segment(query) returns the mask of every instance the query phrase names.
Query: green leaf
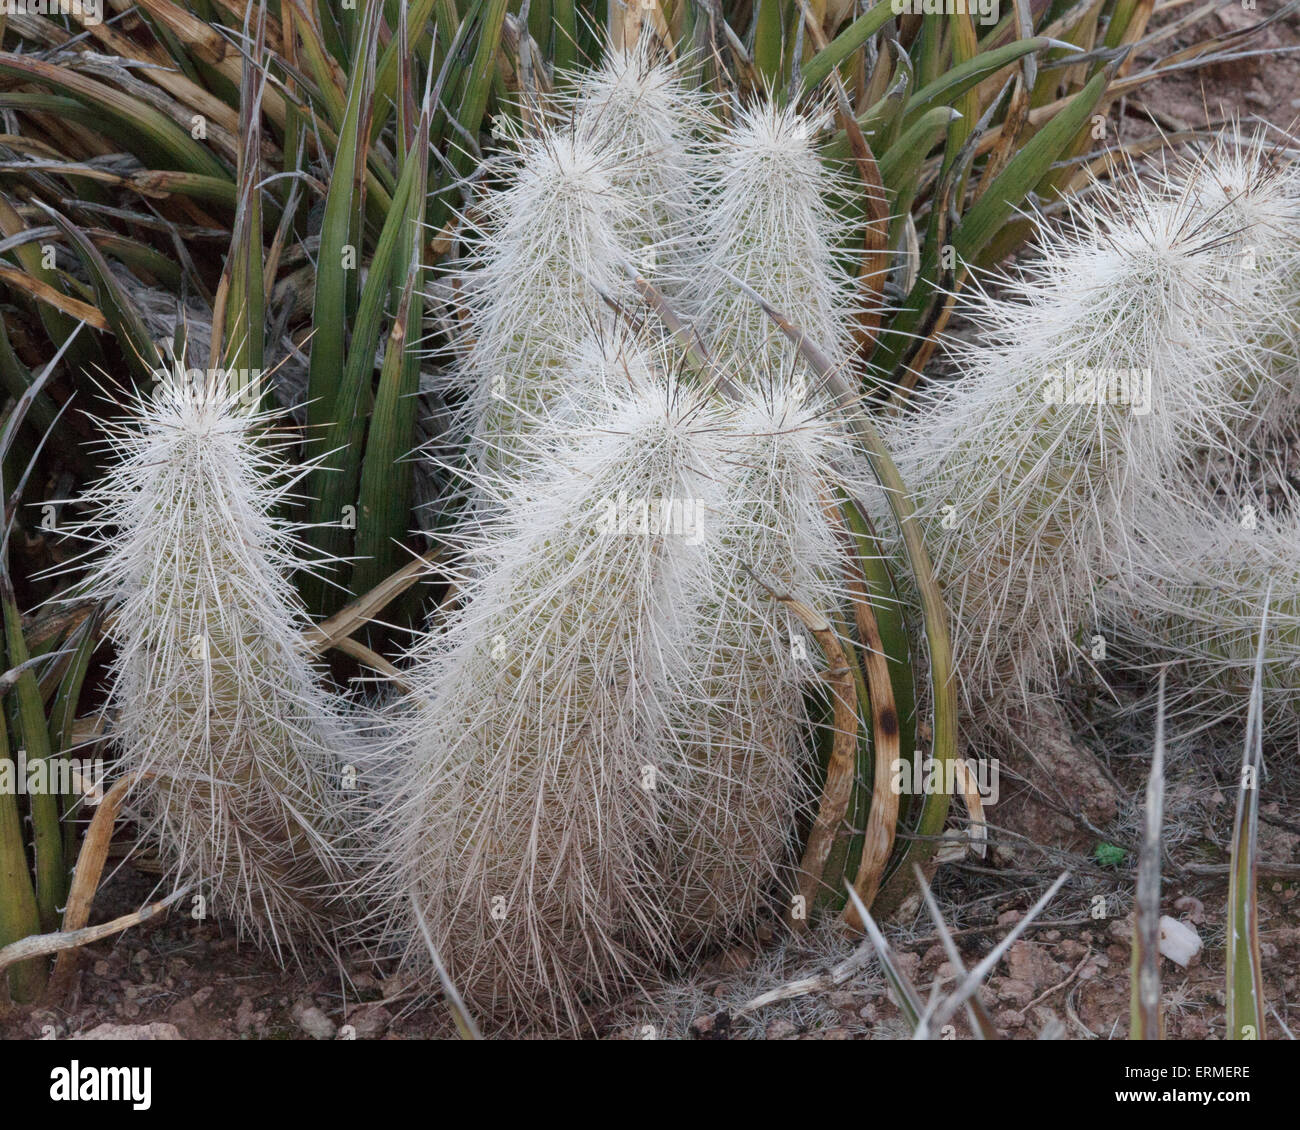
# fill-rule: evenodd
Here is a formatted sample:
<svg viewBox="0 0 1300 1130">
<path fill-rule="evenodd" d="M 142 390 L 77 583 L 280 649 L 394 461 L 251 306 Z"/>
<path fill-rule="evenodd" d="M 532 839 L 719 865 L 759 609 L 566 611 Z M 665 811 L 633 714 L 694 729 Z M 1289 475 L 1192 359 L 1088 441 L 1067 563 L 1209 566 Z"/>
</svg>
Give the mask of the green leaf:
<svg viewBox="0 0 1300 1130">
<path fill-rule="evenodd" d="M 149 385 L 162 367 L 160 355 L 134 304 L 123 290 L 99 251 L 85 235 L 65 217 L 41 201 L 36 202 L 64 234 L 81 260 L 90 276 L 98 307 L 112 328 L 128 364 L 140 382 Z"/>
<path fill-rule="evenodd" d="M 1258 893 L 1257 874 L 1259 803 L 1263 766 L 1263 665 L 1266 648 L 1270 586 L 1261 622 L 1237 797 L 1229 878 L 1226 942 L 1226 1037 L 1235 1040 L 1265 1039 L 1264 994 L 1258 923 Z"/>
<path fill-rule="evenodd" d="M 803 92 L 809 93 L 816 89 L 830 74 L 832 70 L 856 51 L 894 16 L 890 0 L 882 0 L 857 19 L 808 62 L 802 72 Z"/>
<path fill-rule="evenodd" d="M 907 124 L 913 122 L 918 116 L 934 106 L 954 105 L 959 97 L 1001 69 L 1025 55 L 1047 49 L 1053 42 L 1041 36 L 1019 41 L 976 56 L 951 68 L 916 92 L 909 101 L 905 111 Z"/>
<path fill-rule="evenodd" d="M 882 181 L 896 196 L 894 211 L 900 214 L 910 209 L 911 196 L 906 194 L 907 189 L 915 189 L 923 162 L 944 134 L 950 123 L 957 119 L 958 112 L 944 105 L 928 111 L 912 124 L 889 149 L 879 155 L 877 162 Z"/>
<path fill-rule="evenodd" d="M 378 241 L 360 300 L 345 363 L 334 394 L 333 417 L 326 430 L 326 463 L 311 474 L 312 492 L 310 542 L 332 559 L 348 556 L 352 529 L 344 523 L 345 507 L 356 505 L 367 418 L 371 410 L 372 382 L 384 308 L 391 291 L 391 278 L 396 249 L 407 229 L 407 204 L 422 162 L 409 160 L 395 195 L 394 204 Z M 344 601 L 344 594 L 318 577 L 308 577 L 303 584 L 309 607 L 318 614 L 329 615 Z"/>
<path fill-rule="evenodd" d="M 255 387 L 252 395 L 261 398 L 266 314 L 264 275 L 261 170 L 261 103 L 265 86 L 265 57 L 264 23 L 259 20 L 251 52 L 245 55 L 241 79 L 240 147 L 237 174 L 239 198 L 225 271 L 227 281 L 222 366 L 231 372 L 230 392 L 242 393 L 246 387 Z"/>
<path fill-rule="evenodd" d="M 0 74 L 7 74 L 21 81 L 38 83 L 70 95 L 99 117 L 100 124 L 111 123 L 125 127 L 142 141 L 141 151 L 154 154 L 158 167 L 176 168 L 220 178 L 230 179 L 229 170 L 207 147 L 194 139 L 171 119 L 148 104 L 106 84 L 94 80 L 66 66 L 58 66 L 28 57 L 0 52 Z"/>
<path fill-rule="evenodd" d="M 753 56 L 756 69 L 770 90 L 779 89 L 782 79 L 784 40 L 783 9 L 782 0 L 757 0 L 757 8 L 754 18 L 754 37 Z"/>
<path fill-rule="evenodd" d="M 26 856 L 22 818 L 14 788 L 0 789 L 0 949 L 21 939 L 41 932 L 41 922 Z M 45 987 L 46 971 L 44 959 L 37 957 L 14 965 L 8 972 L 9 992 L 18 1003 L 29 1003 L 38 997 Z M 18 767 L 11 753 L 4 711 L 0 709 L 0 777 L 12 779 Z"/>
<path fill-rule="evenodd" d="M 964 262 L 978 262 L 980 255 L 1012 214 L 1085 126 L 1093 110 L 1101 99 L 1114 71 L 1113 66 L 1099 73 L 1015 155 L 964 218 L 954 237 L 958 258 Z"/>
<path fill-rule="evenodd" d="M 377 32 L 377 5 L 368 6 L 363 24 L 364 42 L 351 80 L 325 205 L 316 270 L 316 285 L 313 306 L 313 333 L 308 375 L 307 436 L 310 454 L 322 452 L 325 429 L 338 419 L 337 393 L 345 361 L 347 330 L 356 309 L 361 261 L 361 228 L 368 133 L 365 123 L 370 100 Z"/>
<path fill-rule="evenodd" d="M 66 900 L 67 878 L 64 867 L 59 799 L 48 787 L 29 795 L 35 859 L 36 899 L 41 928 L 48 932 L 58 928 L 59 909 Z M 48 772 L 51 752 L 43 702 L 34 672 L 29 668 L 19 675 L 13 691 L 18 731 L 28 768 L 44 765 L 37 772 Z M 0 576 L 0 595 L 9 663 L 13 667 L 21 667 L 29 658 L 23 635 L 21 621 L 6 566 Z"/>
<path fill-rule="evenodd" d="M 409 458 L 415 443 L 421 352 L 419 334 L 411 329 L 422 325 L 423 299 L 422 234 L 426 200 L 426 163 L 417 160 L 416 178 L 409 195 L 405 225 L 393 257 L 395 298 L 398 312 L 390 332 L 374 406 L 361 473 L 356 544 L 358 560 L 354 568 L 351 589 L 358 594 L 368 591 L 402 565 L 401 539 L 407 534 L 410 521 L 413 471 Z M 413 157 L 427 152 L 430 111 L 426 105 L 412 149 Z"/>
<path fill-rule="evenodd" d="M 1099 73 L 1013 157 L 965 217 L 951 239 L 959 265 L 982 262 L 979 257 L 1061 153 L 1071 144 L 1102 97 L 1114 68 Z M 892 377 L 907 352 L 931 302 L 936 298 L 935 281 L 938 277 L 938 258 L 941 248 L 931 246 L 922 257 L 917 283 L 886 330 L 882 331 L 872 364 L 876 371 Z"/>
<path fill-rule="evenodd" d="M 1093 857 L 1099 865 L 1109 867 L 1119 867 L 1127 857 L 1127 852 L 1123 847 L 1107 842 L 1101 842 L 1096 845 L 1093 852 Z"/>
</svg>

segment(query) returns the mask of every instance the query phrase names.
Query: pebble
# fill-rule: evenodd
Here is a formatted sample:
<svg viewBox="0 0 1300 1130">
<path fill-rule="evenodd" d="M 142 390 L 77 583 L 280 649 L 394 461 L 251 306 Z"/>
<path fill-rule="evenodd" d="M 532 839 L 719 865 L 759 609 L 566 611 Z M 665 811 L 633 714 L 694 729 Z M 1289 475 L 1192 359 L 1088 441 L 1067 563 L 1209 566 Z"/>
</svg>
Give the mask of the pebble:
<svg viewBox="0 0 1300 1130">
<path fill-rule="evenodd" d="M 301 1029 L 312 1038 L 318 1040 L 329 1040 L 334 1038 L 337 1030 L 334 1022 L 318 1007 L 313 1004 L 300 1002 L 292 1009 L 292 1016 Z"/>
<path fill-rule="evenodd" d="M 157 1022 L 135 1025 L 125 1025 L 106 1022 L 71 1038 L 78 1040 L 108 1041 L 113 1040 L 138 1040 L 143 1041 L 166 1040 L 182 1040 L 182 1035 L 173 1023 Z"/>
</svg>

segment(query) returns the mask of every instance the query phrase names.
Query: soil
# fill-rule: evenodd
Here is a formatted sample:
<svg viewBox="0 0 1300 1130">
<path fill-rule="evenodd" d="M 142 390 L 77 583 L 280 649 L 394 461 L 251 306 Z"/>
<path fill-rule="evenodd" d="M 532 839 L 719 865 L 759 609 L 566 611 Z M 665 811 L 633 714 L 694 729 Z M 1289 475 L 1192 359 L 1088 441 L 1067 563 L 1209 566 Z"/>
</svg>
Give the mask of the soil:
<svg viewBox="0 0 1300 1130">
<path fill-rule="evenodd" d="M 1099 685 L 1079 685 L 1070 703 L 1029 725 L 1025 743 L 1071 771 L 1048 775 L 1021 749 L 990 750 L 1020 775 L 1002 782 L 1003 798 L 990 814 L 992 843 L 985 859 L 969 854 L 940 868 L 933 887 L 967 969 L 974 966 L 1018 923 L 1053 878 L 1066 869 L 1072 876 L 1041 916 L 997 963 L 979 996 L 1005 1038 L 1123 1039 L 1128 1029 L 1132 889 L 1151 728 L 1142 688 L 1121 689 L 1122 711 L 1107 705 Z M 289 970 L 234 937 L 221 920 L 195 920 L 180 909 L 82 950 L 68 997 L 0 1014 L 0 1035 L 7 1038 L 322 1039 L 414 1039 L 454 1034 L 440 1002 L 419 1005 L 360 955 Z M 799 977 L 826 973 L 858 943 L 820 929 L 811 935 L 722 953 L 685 981 L 665 983 L 598 1021 L 596 1034 L 609 1037 L 818 1039 L 899 1038 L 909 1034 L 873 960 L 839 985 L 778 1004 L 745 1010 L 751 998 Z M 1232 829 L 1241 733 L 1229 726 L 1170 743 L 1162 912 L 1192 927 L 1204 946 L 1186 968 L 1161 959 L 1164 1021 L 1168 1039 L 1223 1039 L 1227 843 Z M 1227 117 L 1271 123 L 1283 140 L 1300 114 L 1300 20 L 1293 14 L 1250 45 L 1267 53 L 1200 71 L 1185 71 L 1150 85 L 1116 109 L 1121 140 L 1130 141 L 1152 132 L 1200 128 Z M 1300 1032 L 1300 762 L 1292 749 L 1274 752 L 1262 795 L 1260 937 L 1270 1039 Z M 933 982 L 950 987 L 961 974 L 948 960 L 927 914 L 913 905 L 896 914 L 886 930 L 904 971 L 926 998 Z M 109 921 L 158 897 L 157 878 L 127 861 L 100 888 L 92 921 Z M 1234 2 L 1160 45 L 1166 54 L 1267 15 L 1269 0 L 1253 12 Z M 959 1012 L 946 1036 L 968 1037 L 968 1018 Z M 1167 7 L 1155 23 L 1176 21 L 1190 6 Z"/>
</svg>

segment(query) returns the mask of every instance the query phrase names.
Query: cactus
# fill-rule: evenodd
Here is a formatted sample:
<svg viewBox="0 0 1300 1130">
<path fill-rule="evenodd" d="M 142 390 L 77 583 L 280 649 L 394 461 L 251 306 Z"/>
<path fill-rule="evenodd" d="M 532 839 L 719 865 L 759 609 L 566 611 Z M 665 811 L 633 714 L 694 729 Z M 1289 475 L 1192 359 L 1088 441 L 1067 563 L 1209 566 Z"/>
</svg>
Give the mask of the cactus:
<svg viewBox="0 0 1300 1130">
<path fill-rule="evenodd" d="M 397 930 L 415 938 L 405 955 L 413 970 L 429 969 L 413 921 L 424 920 L 470 1008 L 498 1016 L 506 1023 L 549 1015 L 560 1028 L 578 1028 L 589 1010 L 668 950 L 667 923 L 653 861 L 663 819 L 658 781 L 669 755 L 664 703 L 682 671 L 680 629 L 686 575 L 701 550 L 671 506 L 691 505 L 707 489 L 718 413 L 687 390 L 661 381 L 615 383 L 603 405 L 587 399 L 556 424 L 556 453 L 517 480 L 507 480 L 489 512 L 468 517 L 462 603 L 446 626 L 420 641 L 406 677 L 413 692 L 400 728 L 401 779 L 390 805 L 377 874 L 388 877 Z"/>
<path fill-rule="evenodd" d="M 714 170 L 706 203 L 702 205 L 691 299 L 699 314 L 699 328 L 716 352 L 746 366 L 762 361 L 755 384 L 766 384 L 761 371 L 792 372 L 798 364 L 796 349 L 734 280 L 741 280 L 782 313 L 794 320 L 835 363 L 846 363 L 850 355 L 849 332 L 854 309 L 852 282 L 836 258 L 836 235 L 841 222 L 832 205 L 838 181 L 821 160 L 814 143 L 819 122 L 796 111 L 764 102 L 736 111 L 734 123 L 710 146 L 708 166 Z"/>
<path fill-rule="evenodd" d="M 589 133 L 560 131 L 544 126 L 520 139 L 516 156 L 502 159 L 508 186 L 483 198 L 484 218 L 460 277 L 466 311 L 463 354 L 455 379 L 468 405 L 458 428 L 473 435 L 474 461 L 485 471 L 507 470 L 517 462 L 530 437 L 549 418 L 552 401 L 564 392 L 568 364 L 575 350 L 596 331 L 614 326 L 614 315 L 601 296 L 627 299 L 631 291 L 622 269 L 637 245 L 624 222 L 634 208 L 613 177 L 619 154 L 600 147 Z"/>
<path fill-rule="evenodd" d="M 698 184 L 701 174 L 699 155 L 691 144 L 693 132 L 707 127 L 707 102 L 703 92 L 686 85 L 679 64 L 670 61 L 651 35 L 643 34 L 630 50 L 610 46 L 600 66 L 574 73 L 574 91 L 559 107 L 567 112 L 577 136 L 588 137 L 597 148 L 612 155 L 608 174 L 628 209 L 615 219 L 643 275 L 657 278 L 664 290 L 675 296 L 683 289 L 687 267 L 684 261 L 699 203 Z"/>
<path fill-rule="evenodd" d="M 681 946 L 712 944 L 745 927 L 753 929 L 778 880 L 790 877 L 796 818 L 812 804 L 806 696 L 818 671 L 819 646 L 773 595 L 790 595 L 833 617 L 842 603 L 843 550 L 838 514 L 829 504 L 834 459 L 843 454 L 843 440 L 832 422 L 789 392 L 765 395 L 752 390 L 732 413 L 726 438 L 726 473 L 716 521 L 706 537 L 708 568 L 693 575 L 708 587 L 686 605 L 694 611 L 685 659 L 691 683 L 672 705 L 673 727 L 682 744 L 669 785 L 681 798 L 667 841 L 667 901 Z"/>
<path fill-rule="evenodd" d="M 1254 442 L 1256 431 L 1276 431 L 1294 424 L 1300 407 L 1300 251 L 1293 236 L 1300 221 L 1300 172 L 1279 150 L 1266 144 L 1262 132 L 1246 138 L 1234 132 L 1219 134 L 1203 156 L 1179 160 L 1168 190 L 1187 194 L 1191 216 L 1221 242 L 1233 271 L 1234 320 L 1241 333 L 1231 363 L 1235 374 L 1230 392 L 1247 410 L 1234 418 L 1236 446 L 1243 449 Z"/>
<path fill-rule="evenodd" d="M 1000 281 L 1007 298 L 978 289 L 964 305 L 980 336 L 951 350 L 962 379 L 935 396 L 928 409 L 897 423 L 890 437 L 904 479 L 916 492 L 938 571 L 958 624 L 957 663 L 969 701 L 1052 688 L 1077 652 L 1077 639 L 1096 625 L 1096 592 L 1126 553 L 1129 506 L 1145 492 L 1158 491 L 1199 447 L 1215 444 L 1240 412 L 1228 391 L 1240 368 L 1234 336 L 1243 322 L 1231 295 L 1232 261 L 1214 233 L 1197 224 L 1185 196 L 1172 198 L 1131 178 L 1097 189 L 1098 202 L 1073 206 L 1071 226 L 1062 231 L 1041 227 L 1040 259 Z"/>
<path fill-rule="evenodd" d="M 306 565 L 291 530 L 274 516 L 295 484 L 282 462 L 271 415 L 254 414 L 221 380 L 186 380 L 183 371 L 134 404 L 130 419 L 103 423 L 117 464 L 84 498 L 93 513 L 81 531 L 97 548 L 85 591 L 111 602 L 110 636 L 116 646 L 109 708 L 121 773 L 137 775 L 132 792 L 150 837 L 156 839 L 178 885 L 193 884 L 211 914 L 233 917 L 241 930 L 284 957 L 305 938 L 327 939 L 327 902 L 342 877 L 338 848 L 344 819 L 338 786 L 349 746 L 338 703 L 318 685 L 301 634 L 306 622 L 286 578 Z"/>
<path fill-rule="evenodd" d="M 1118 579 L 1106 590 L 1108 613 L 1123 659 L 1132 666 L 1167 667 L 1180 690 L 1170 706 L 1203 722 L 1247 718 L 1261 627 L 1267 607 L 1267 631 L 1262 654 L 1261 685 L 1270 741 L 1293 741 L 1300 732 L 1300 498 L 1287 488 L 1271 509 L 1225 482 L 1215 491 L 1200 491 L 1145 508 L 1136 524 L 1134 541 Z"/>
</svg>

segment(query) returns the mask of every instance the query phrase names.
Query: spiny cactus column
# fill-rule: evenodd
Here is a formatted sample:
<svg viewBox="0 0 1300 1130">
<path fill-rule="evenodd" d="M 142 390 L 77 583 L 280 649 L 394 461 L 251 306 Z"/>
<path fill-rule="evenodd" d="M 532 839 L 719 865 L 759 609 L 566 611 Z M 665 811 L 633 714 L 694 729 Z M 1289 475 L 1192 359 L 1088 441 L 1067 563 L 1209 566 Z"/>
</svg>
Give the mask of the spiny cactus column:
<svg viewBox="0 0 1300 1130">
<path fill-rule="evenodd" d="M 615 318 L 603 295 L 630 301 L 631 290 L 621 265 L 631 261 L 637 242 L 626 223 L 636 208 L 614 179 L 619 154 L 603 148 L 589 131 L 567 132 L 542 127 L 519 141 L 517 155 L 502 160 L 509 183 L 503 190 L 486 194 L 482 202 L 484 214 L 462 275 L 466 347 L 456 379 L 468 399 L 461 427 L 473 436 L 476 464 L 485 471 L 509 470 L 553 411 L 554 401 L 566 391 L 565 374 L 575 349 L 596 330 L 613 327 Z"/>
<path fill-rule="evenodd" d="M 1195 449 L 1222 434 L 1235 410 L 1229 394 L 1238 317 L 1230 292 L 1231 260 L 1215 239 L 1191 221 L 1186 200 L 1171 199 L 1132 181 L 1097 189 L 1098 203 L 1078 206 L 1067 230 L 1041 229 L 1041 259 L 1001 282 L 1008 298 L 977 292 L 965 304 L 980 336 L 952 351 L 962 379 L 938 394 L 932 407 L 900 422 L 888 437 L 904 479 L 915 491 L 946 596 L 958 619 L 957 662 L 969 701 L 1055 686 L 1059 664 L 1077 655 L 1076 641 L 1096 627 L 1095 595 L 1125 551 L 1128 501 L 1161 488 Z"/>
<path fill-rule="evenodd" d="M 667 838 L 667 898 L 679 946 L 712 944 L 760 922 L 760 911 L 782 879 L 790 879 L 796 816 L 812 802 L 805 694 L 822 670 L 819 646 L 775 596 L 792 596 L 833 617 L 841 606 L 843 554 L 837 519 L 829 508 L 834 458 L 844 455 L 844 444 L 833 423 L 790 393 L 764 395 L 754 390 L 737 409 L 726 432 L 725 488 L 706 538 L 708 570 L 696 575 L 707 587 L 687 604 L 695 610 L 686 659 L 691 681 L 689 693 L 673 701 L 673 721 L 683 749 L 668 786 L 680 791 L 679 816 Z"/>
<path fill-rule="evenodd" d="M 87 497 L 95 515 L 83 533 L 98 543 L 86 591 L 111 603 L 110 635 L 117 649 L 110 702 L 111 733 L 122 753 L 120 772 L 137 775 L 132 794 L 178 885 L 192 884 L 212 915 L 233 917 L 241 929 L 280 954 L 294 951 L 306 937 L 326 937 L 325 906 L 340 876 L 336 847 L 341 825 L 339 785 L 347 748 L 336 704 L 318 685 L 301 634 L 306 624 L 287 578 L 304 563 L 289 532 L 274 516 L 290 488 L 267 417 L 253 415 L 220 379 L 188 381 L 182 372 L 136 403 L 128 422 L 105 422 L 116 466 Z"/>
<path fill-rule="evenodd" d="M 421 642 L 407 677 L 414 691 L 401 734 L 401 774 L 381 850 L 380 876 L 393 876 L 396 920 L 415 938 L 406 955 L 411 968 L 428 970 L 423 941 L 410 921 L 423 919 L 469 1007 L 502 1020 L 578 1027 L 588 1009 L 669 949 L 668 925 L 654 865 L 665 794 L 657 782 L 670 755 L 664 708 L 674 682 L 685 676 L 680 643 L 687 573 L 700 550 L 687 509 L 708 485 L 718 415 L 683 389 L 625 382 L 624 387 L 601 406 L 587 400 L 579 413 L 557 422 L 556 455 L 531 467 L 464 535 L 468 544 L 461 607 L 447 626 Z"/>
<path fill-rule="evenodd" d="M 709 151 L 707 166 L 712 173 L 707 202 L 701 209 L 692 296 L 701 331 L 716 351 L 743 366 L 758 365 L 763 372 L 789 374 L 797 364 L 797 350 L 735 280 L 739 279 L 794 322 L 837 364 L 848 360 L 853 307 L 853 284 L 834 256 L 840 221 L 832 205 L 837 180 L 820 159 L 814 141 L 818 124 L 792 108 L 781 109 L 767 102 L 736 111 L 735 123 L 718 137 Z"/>
</svg>

